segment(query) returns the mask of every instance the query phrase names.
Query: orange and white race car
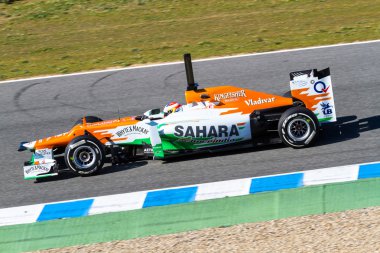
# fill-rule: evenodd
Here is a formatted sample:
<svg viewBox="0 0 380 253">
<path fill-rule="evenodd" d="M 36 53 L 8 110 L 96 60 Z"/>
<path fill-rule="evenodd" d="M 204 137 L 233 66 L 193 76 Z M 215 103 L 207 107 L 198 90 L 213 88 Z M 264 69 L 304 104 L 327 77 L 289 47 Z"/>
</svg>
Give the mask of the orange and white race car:
<svg viewBox="0 0 380 253">
<path fill-rule="evenodd" d="M 285 97 L 232 86 L 220 86 L 200 89 L 194 80 L 190 54 L 185 54 L 184 58 L 188 85 L 185 94 L 187 104 L 170 103 L 163 111 L 159 109 L 149 110 L 142 115 L 104 121 L 97 117 L 88 116 L 78 121 L 74 127 L 67 132 L 61 134 L 30 142 L 21 142 L 19 152 L 27 149 L 33 152 L 32 159 L 24 163 L 24 179 L 32 179 L 58 175 L 61 170 L 68 169 L 81 176 L 91 175 L 100 170 L 105 162 L 116 164 L 128 162 L 138 159 L 164 159 L 179 155 L 216 150 L 256 146 L 280 141 L 289 147 L 302 148 L 312 145 L 318 137 L 319 130 L 322 123 L 336 121 L 336 117 L 331 79 L 329 68 L 320 71 L 314 70 L 299 71 L 290 73 L 290 97 Z"/>
</svg>

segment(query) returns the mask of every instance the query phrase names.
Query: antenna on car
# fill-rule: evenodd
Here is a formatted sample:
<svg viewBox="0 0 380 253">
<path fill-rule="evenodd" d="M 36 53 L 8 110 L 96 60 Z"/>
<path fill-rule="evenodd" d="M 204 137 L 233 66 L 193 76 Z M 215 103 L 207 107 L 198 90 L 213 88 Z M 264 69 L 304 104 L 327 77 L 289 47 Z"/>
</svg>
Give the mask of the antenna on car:
<svg viewBox="0 0 380 253">
<path fill-rule="evenodd" d="M 184 53 L 184 61 L 186 73 L 187 81 L 187 91 L 192 91 L 192 90 L 196 91 L 198 86 L 198 84 L 194 82 L 194 77 L 192 65 L 191 55 L 190 53 L 186 53 L 185 55 Z"/>
</svg>

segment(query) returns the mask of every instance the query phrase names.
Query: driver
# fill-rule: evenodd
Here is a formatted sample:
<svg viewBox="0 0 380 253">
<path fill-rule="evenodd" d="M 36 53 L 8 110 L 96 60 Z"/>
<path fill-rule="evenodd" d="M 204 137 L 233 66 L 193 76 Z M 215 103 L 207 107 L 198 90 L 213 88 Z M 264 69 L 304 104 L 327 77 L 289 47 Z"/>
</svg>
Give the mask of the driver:
<svg viewBox="0 0 380 253">
<path fill-rule="evenodd" d="M 164 108 L 163 111 L 165 115 L 165 116 L 175 112 L 177 112 L 181 110 L 182 105 L 177 102 L 172 102 L 168 103 Z"/>
</svg>

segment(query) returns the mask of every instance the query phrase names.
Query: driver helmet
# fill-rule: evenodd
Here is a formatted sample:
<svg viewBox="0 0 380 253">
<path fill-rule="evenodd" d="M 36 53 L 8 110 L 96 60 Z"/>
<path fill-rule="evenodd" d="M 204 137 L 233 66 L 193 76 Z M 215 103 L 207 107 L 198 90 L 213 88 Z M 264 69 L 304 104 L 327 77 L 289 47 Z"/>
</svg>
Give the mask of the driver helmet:
<svg viewBox="0 0 380 253">
<path fill-rule="evenodd" d="M 167 115 L 177 111 L 179 111 L 179 109 L 180 109 L 182 105 L 177 102 L 171 102 L 169 103 L 164 107 L 163 112 Z"/>
</svg>

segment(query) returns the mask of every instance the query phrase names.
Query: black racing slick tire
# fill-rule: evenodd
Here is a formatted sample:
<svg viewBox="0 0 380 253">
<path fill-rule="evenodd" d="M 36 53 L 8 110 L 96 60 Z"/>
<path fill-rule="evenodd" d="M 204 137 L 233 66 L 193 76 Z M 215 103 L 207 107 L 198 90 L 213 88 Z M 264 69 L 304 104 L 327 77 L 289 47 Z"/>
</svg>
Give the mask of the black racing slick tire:
<svg viewBox="0 0 380 253">
<path fill-rule="evenodd" d="M 317 118 L 313 112 L 306 108 L 297 106 L 298 107 L 293 107 L 285 111 L 282 115 L 279 121 L 278 130 L 279 135 L 283 143 L 288 146 L 294 148 L 304 148 L 313 145 L 317 139 L 319 134 L 319 123 Z"/>
<path fill-rule="evenodd" d="M 103 166 L 105 158 L 105 153 L 103 145 L 99 141 L 93 137 L 85 135 L 74 138 L 68 145 L 65 150 L 65 162 L 68 168 L 76 174 L 82 176 L 89 176 L 94 174 L 100 170 Z"/>
</svg>

